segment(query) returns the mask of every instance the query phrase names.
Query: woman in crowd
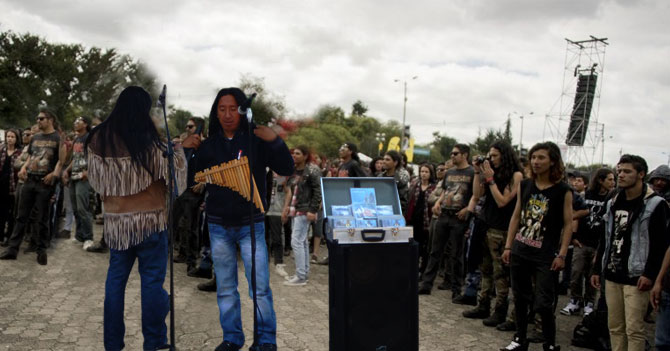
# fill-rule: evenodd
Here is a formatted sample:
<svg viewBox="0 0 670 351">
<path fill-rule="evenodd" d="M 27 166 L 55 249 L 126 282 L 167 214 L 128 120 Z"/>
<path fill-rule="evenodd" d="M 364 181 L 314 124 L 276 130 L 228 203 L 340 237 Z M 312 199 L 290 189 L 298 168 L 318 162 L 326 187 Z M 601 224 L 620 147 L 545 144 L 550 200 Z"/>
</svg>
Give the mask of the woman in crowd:
<svg viewBox="0 0 670 351">
<path fill-rule="evenodd" d="M 384 170 L 384 162 L 382 157 L 378 156 L 374 158 L 373 158 L 371 162 L 369 164 L 369 171 L 370 175 L 375 177 L 382 173 Z"/>
<path fill-rule="evenodd" d="M 436 176 L 432 165 L 425 163 L 420 166 L 419 177 L 417 181 L 410 187 L 408 208 L 405 216 L 407 223 L 413 226 L 413 232 L 414 238 L 419 244 L 419 255 L 421 259 L 419 270 L 420 274 L 424 272 L 427 262 L 429 253 L 427 248 L 428 246 L 428 232 L 430 220 L 432 216 L 432 212 L 428 202 L 428 198 L 435 188 Z"/>
<path fill-rule="evenodd" d="M 14 217 L 15 192 L 18 178 L 17 176 L 18 172 L 13 167 L 14 161 L 19 158 L 22 152 L 20 134 L 18 130 L 14 129 L 10 129 L 5 132 L 5 143 L 0 146 L 0 201 L 3 205 L 0 211 L 0 242 L 6 241 L 13 231 Z M 7 230 L 5 233 L 5 226 L 7 223 Z"/>
</svg>

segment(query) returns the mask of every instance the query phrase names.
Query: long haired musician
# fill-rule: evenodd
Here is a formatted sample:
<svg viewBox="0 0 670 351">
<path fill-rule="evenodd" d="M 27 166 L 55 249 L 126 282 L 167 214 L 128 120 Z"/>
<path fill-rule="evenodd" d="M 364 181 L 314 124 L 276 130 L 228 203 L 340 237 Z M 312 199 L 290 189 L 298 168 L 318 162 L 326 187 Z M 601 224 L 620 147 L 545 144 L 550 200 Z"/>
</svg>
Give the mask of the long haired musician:
<svg viewBox="0 0 670 351">
<path fill-rule="evenodd" d="M 252 345 L 251 350 L 259 351 L 276 350 L 276 320 L 269 281 L 268 258 L 265 237 L 264 215 L 257 205 L 252 218 L 249 211 L 249 201 L 240 193 L 232 188 L 207 182 L 206 189 L 208 195 L 206 201 L 206 209 L 217 289 L 217 300 L 220 313 L 220 321 L 224 336 L 223 342 L 215 349 L 221 351 L 237 351 L 244 345 L 245 341 L 241 320 L 240 299 L 238 291 L 236 246 L 239 245 L 247 279 L 251 287 L 251 234 L 250 225 L 253 221 L 257 248 L 255 258 L 258 308 L 257 313 L 259 338 L 258 345 Z M 209 118 L 210 137 L 200 145 L 195 156 L 196 171 L 201 171 L 249 157 L 258 193 L 263 202 L 263 208 L 267 208 L 266 200 L 266 166 L 280 175 L 289 176 L 294 172 L 294 162 L 284 141 L 271 129 L 265 126 L 255 125 L 240 115 L 238 108 L 247 101 L 246 95 L 239 88 L 227 88 L 219 91 L 212 105 Z M 235 179 L 225 179 L 225 183 L 234 183 Z M 249 145 L 253 148 L 252 153 L 248 151 Z M 248 130 L 253 130 L 251 136 Z"/>
<path fill-rule="evenodd" d="M 145 351 L 166 348 L 167 340 L 167 327 L 165 321 L 169 308 L 168 294 L 163 288 L 167 265 L 168 245 L 167 185 L 171 178 L 167 159 L 164 154 L 167 144 L 161 139 L 150 114 L 152 103 L 150 95 L 141 87 L 131 86 L 122 91 L 113 110 L 107 119 L 90 132 L 85 144 L 88 160 L 88 178 L 91 186 L 100 195 L 104 205 L 104 226 L 105 240 L 110 248 L 110 257 L 105 289 L 104 314 L 104 345 L 106 350 L 121 350 L 124 346 L 124 300 L 126 284 L 136 258 L 141 279 L 142 325 Z M 175 175 L 179 190 L 184 191 L 186 183 L 186 162 L 182 148 L 178 146 L 175 150 Z"/>
</svg>

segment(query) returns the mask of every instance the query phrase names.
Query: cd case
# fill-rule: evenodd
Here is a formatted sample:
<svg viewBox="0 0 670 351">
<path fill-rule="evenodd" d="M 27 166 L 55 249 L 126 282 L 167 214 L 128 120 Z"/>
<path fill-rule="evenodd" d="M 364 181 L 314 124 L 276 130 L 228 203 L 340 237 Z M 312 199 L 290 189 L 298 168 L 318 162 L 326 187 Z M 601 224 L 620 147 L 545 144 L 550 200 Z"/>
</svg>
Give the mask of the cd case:
<svg viewBox="0 0 670 351">
<path fill-rule="evenodd" d="M 335 228 L 345 228 L 356 227 L 356 220 L 354 217 L 350 216 L 333 216 L 329 218 L 330 223 L 332 223 L 332 227 Z"/>
</svg>

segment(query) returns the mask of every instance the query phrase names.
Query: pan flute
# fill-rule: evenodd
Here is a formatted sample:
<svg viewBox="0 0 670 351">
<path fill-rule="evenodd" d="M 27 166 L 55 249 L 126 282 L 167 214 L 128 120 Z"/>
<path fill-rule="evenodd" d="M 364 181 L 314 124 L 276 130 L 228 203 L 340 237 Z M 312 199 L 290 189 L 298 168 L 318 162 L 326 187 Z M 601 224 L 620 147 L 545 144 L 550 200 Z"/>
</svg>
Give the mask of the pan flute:
<svg viewBox="0 0 670 351">
<path fill-rule="evenodd" d="M 228 188 L 238 193 L 248 201 L 251 201 L 249 175 L 249 164 L 248 159 L 245 155 L 238 160 L 232 160 L 196 173 L 194 178 L 196 182 L 203 183 L 214 184 L 219 186 Z M 253 204 L 264 214 L 264 209 L 256 184 L 255 180 L 252 175 L 251 180 L 253 188 Z"/>
</svg>

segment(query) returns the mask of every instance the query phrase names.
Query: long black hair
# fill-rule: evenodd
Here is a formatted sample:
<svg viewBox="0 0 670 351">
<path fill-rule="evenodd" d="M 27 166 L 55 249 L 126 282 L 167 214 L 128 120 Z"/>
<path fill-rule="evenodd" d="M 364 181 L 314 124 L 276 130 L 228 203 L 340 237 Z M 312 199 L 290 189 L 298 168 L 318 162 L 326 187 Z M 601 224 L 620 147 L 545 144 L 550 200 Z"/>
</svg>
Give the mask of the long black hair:
<svg viewBox="0 0 670 351">
<path fill-rule="evenodd" d="M 245 94 L 241 89 L 234 87 L 220 89 L 211 107 L 209 118 L 209 135 L 212 136 L 223 133 L 222 127 L 218 119 L 218 105 L 219 101 L 222 96 L 231 95 L 235 100 L 238 106 L 242 105 L 246 102 L 247 98 Z M 238 131 L 243 132 L 248 129 L 248 122 L 246 117 L 241 115 Z"/>
<path fill-rule="evenodd" d="M 149 161 L 153 144 L 162 151 L 166 150 L 166 146 L 161 140 L 158 132 L 152 120 L 150 113 L 152 106 L 152 99 L 148 92 L 139 86 L 129 86 L 121 92 L 111 113 L 103 122 L 91 130 L 85 144 L 85 150 L 95 135 L 99 134 L 95 143 L 95 150 L 101 157 L 114 156 L 121 156 L 114 153 L 115 149 L 121 148 L 126 150 L 132 161 L 146 169 L 154 177 Z"/>
<path fill-rule="evenodd" d="M 519 172 L 523 173 L 519 160 L 516 154 L 509 143 L 503 140 L 498 140 L 491 144 L 490 148 L 495 148 L 500 154 L 500 166 L 497 168 L 493 167 L 495 172 L 494 177 L 498 185 L 504 189 L 507 185 L 511 185 L 514 173 Z"/>
<path fill-rule="evenodd" d="M 603 167 L 604 168 L 600 168 L 595 172 L 589 185 L 589 190 L 595 194 L 599 194 L 602 187 L 601 181 L 602 183 L 609 175 L 614 173 L 611 169 Z"/>
<path fill-rule="evenodd" d="M 546 150 L 553 165 L 550 166 L 549 173 L 549 181 L 555 184 L 560 181 L 564 178 L 565 174 L 565 168 L 559 147 L 553 142 L 548 141 L 546 142 L 538 143 L 533 146 L 528 153 L 529 160 L 532 160 L 533 153 L 539 150 Z M 534 180 L 538 177 L 536 173 L 532 172 L 532 166 L 530 161 L 527 167 L 530 171 L 530 178 Z"/>
</svg>

